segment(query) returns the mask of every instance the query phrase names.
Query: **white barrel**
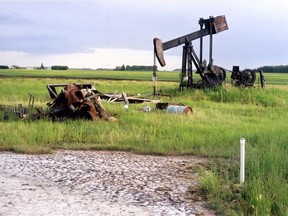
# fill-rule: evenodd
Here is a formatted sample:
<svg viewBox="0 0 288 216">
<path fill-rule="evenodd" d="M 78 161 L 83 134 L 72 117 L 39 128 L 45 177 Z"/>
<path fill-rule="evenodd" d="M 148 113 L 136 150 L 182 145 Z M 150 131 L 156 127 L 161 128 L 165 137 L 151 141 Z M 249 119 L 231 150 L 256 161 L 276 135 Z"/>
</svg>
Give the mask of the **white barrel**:
<svg viewBox="0 0 288 216">
<path fill-rule="evenodd" d="M 186 114 L 186 115 L 188 114 L 192 114 L 193 112 L 191 107 L 185 106 L 172 105 L 168 105 L 167 110 L 168 113 Z"/>
</svg>

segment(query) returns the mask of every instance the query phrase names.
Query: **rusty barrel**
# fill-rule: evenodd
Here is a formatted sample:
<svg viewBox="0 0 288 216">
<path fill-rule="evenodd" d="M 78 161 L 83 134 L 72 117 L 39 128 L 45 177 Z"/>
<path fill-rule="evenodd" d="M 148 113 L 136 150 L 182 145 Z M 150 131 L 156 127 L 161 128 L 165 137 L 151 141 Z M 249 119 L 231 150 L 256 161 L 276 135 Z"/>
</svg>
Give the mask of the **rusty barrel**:
<svg viewBox="0 0 288 216">
<path fill-rule="evenodd" d="M 168 105 L 167 110 L 168 113 L 174 113 L 188 115 L 193 113 L 192 108 L 188 106 L 171 105 L 170 105 Z"/>
</svg>

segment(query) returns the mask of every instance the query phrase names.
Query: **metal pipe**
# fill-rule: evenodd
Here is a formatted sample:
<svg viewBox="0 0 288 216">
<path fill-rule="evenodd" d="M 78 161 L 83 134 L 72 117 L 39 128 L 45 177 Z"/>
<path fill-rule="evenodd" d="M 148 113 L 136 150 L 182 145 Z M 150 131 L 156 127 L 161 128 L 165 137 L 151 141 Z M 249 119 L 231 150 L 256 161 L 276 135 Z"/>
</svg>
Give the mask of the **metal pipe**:
<svg viewBox="0 0 288 216">
<path fill-rule="evenodd" d="M 188 59 L 187 57 L 188 63 L 188 87 L 192 87 L 193 82 L 192 67 L 192 53 L 193 47 L 191 42 L 190 41 L 188 47 L 187 45 L 187 49 Z"/>
<path fill-rule="evenodd" d="M 243 184 L 245 180 L 245 138 L 240 138 L 240 184 Z"/>
<path fill-rule="evenodd" d="M 184 86 L 184 79 L 186 75 L 187 59 L 187 49 L 186 45 L 184 46 L 183 47 L 182 58 L 182 62 L 181 77 L 180 90 L 182 90 Z"/>
<path fill-rule="evenodd" d="M 157 92 L 157 81 L 156 66 L 156 54 L 154 50 L 153 66 L 153 72 L 152 79 L 154 83 L 153 88 L 153 95 L 156 96 Z"/>
<path fill-rule="evenodd" d="M 212 23 L 210 23 L 210 40 L 209 55 L 209 65 L 212 66 L 213 65 L 212 52 L 213 40 L 212 27 Z"/>
<path fill-rule="evenodd" d="M 200 24 L 200 29 L 201 33 L 199 34 L 201 34 L 200 39 L 200 64 L 202 64 L 202 61 L 203 57 L 202 59 L 203 55 L 203 35 L 202 34 L 203 30 L 202 32 L 203 28 L 203 22 L 200 21 L 204 19 L 202 18 L 201 17 L 199 22 Z"/>
</svg>

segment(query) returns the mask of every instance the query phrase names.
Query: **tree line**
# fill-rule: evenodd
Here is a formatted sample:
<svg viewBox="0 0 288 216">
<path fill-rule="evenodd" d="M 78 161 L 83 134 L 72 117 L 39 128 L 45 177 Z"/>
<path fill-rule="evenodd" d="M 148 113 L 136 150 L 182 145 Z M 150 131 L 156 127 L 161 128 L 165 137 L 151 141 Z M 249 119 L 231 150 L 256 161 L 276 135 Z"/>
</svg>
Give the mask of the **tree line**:
<svg viewBox="0 0 288 216">
<path fill-rule="evenodd" d="M 0 69 L 9 69 L 9 67 L 5 65 L 0 65 Z"/>
<path fill-rule="evenodd" d="M 51 70 L 67 70 L 70 68 L 68 66 L 54 65 L 55 66 L 51 66 Z"/>
<path fill-rule="evenodd" d="M 288 65 L 281 65 L 277 66 L 263 66 L 256 69 L 257 70 L 259 71 L 262 70 L 265 72 L 274 73 L 288 73 Z"/>
<path fill-rule="evenodd" d="M 155 67 L 155 68 L 157 72 L 157 66 L 151 66 L 141 65 L 135 65 L 129 66 L 131 65 L 126 65 L 125 67 L 124 63 L 122 66 L 118 66 L 114 69 L 117 71 L 153 71 L 154 67 Z"/>
<path fill-rule="evenodd" d="M 51 66 L 51 70 L 68 70 L 69 68 L 70 67 L 63 65 L 65 66 L 59 65 L 53 65 L 55 66 Z M 40 67 L 36 67 L 33 69 L 41 70 L 43 70 L 48 69 L 44 67 L 43 62 Z M 0 69 L 10 69 L 10 67 L 6 65 L 0 65 Z M 13 65 L 15 66 L 12 66 L 12 68 L 17 69 L 21 69 L 21 67 L 17 66 Z"/>
</svg>

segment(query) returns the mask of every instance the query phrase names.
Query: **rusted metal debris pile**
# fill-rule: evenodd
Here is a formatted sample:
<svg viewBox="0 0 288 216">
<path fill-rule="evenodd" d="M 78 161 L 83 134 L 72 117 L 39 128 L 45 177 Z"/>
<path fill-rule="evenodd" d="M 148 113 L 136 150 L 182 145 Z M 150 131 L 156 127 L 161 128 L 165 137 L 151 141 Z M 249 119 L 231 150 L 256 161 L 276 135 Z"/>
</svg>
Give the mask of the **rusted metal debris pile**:
<svg viewBox="0 0 288 216">
<path fill-rule="evenodd" d="M 49 111 L 49 116 L 54 120 L 69 118 L 75 119 L 80 118 L 95 120 L 103 119 L 109 121 L 115 121 L 116 119 L 109 114 L 101 104 L 100 100 L 106 100 L 109 102 L 120 102 L 125 103 L 124 108 L 128 108 L 128 103 L 136 103 L 151 102 L 155 103 L 160 101 L 159 100 L 155 100 L 137 97 L 138 96 L 127 96 L 125 92 L 122 92 L 122 94 L 117 94 L 117 89 L 113 94 L 102 93 L 96 90 L 92 83 L 84 84 L 78 84 L 74 83 L 72 84 L 49 84 L 46 86 L 48 90 L 50 96 L 53 101 L 52 103 L 48 103 Z M 63 88 L 59 94 L 57 92 L 57 88 Z M 38 112 L 38 116 L 40 116 L 44 113 Z"/>
<path fill-rule="evenodd" d="M 13 115 L 20 119 L 34 120 L 48 118 L 54 121 L 61 121 L 71 119 L 85 119 L 94 121 L 97 120 L 116 121 L 118 120 L 110 115 L 101 104 L 101 100 L 105 100 L 109 102 L 120 102 L 125 104 L 124 107 L 127 111 L 129 103 L 133 104 L 147 102 L 156 104 L 156 110 L 162 110 L 171 113 L 175 113 L 187 115 L 192 114 L 193 112 L 192 108 L 181 104 L 171 103 L 164 103 L 159 100 L 144 98 L 139 95 L 133 96 L 127 96 L 125 92 L 121 94 L 117 94 L 117 91 L 110 94 L 102 93 L 96 90 L 93 84 L 81 84 L 72 83 L 68 84 L 49 84 L 46 86 L 49 94 L 52 100 L 51 102 L 47 103 L 47 109 L 39 108 L 33 108 L 34 102 L 34 97 L 30 94 L 29 106 L 26 108 L 21 105 L 17 107 L 9 106 L 0 106 L 0 115 L 4 114 L 2 120 L 7 120 L 12 119 Z M 141 110 L 145 112 L 150 112 L 154 110 L 148 104 Z M 59 93 L 56 92 L 60 87 L 61 89 Z"/>
<path fill-rule="evenodd" d="M 81 119 L 98 120 L 102 119 L 108 121 L 116 121 L 117 119 L 111 116 L 105 109 L 102 105 L 100 101 L 100 96 L 97 92 L 93 91 L 93 86 L 88 86 L 72 83 L 74 84 L 69 84 L 65 86 L 57 96 L 56 92 L 55 85 L 47 85 L 50 96 L 54 99 L 53 102 L 47 104 L 49 108 L 48 112 L 49 116 L 53 120 L 71 119 Z M 62 86 L 61 84 L 57 87 Z"/>
</svg>

